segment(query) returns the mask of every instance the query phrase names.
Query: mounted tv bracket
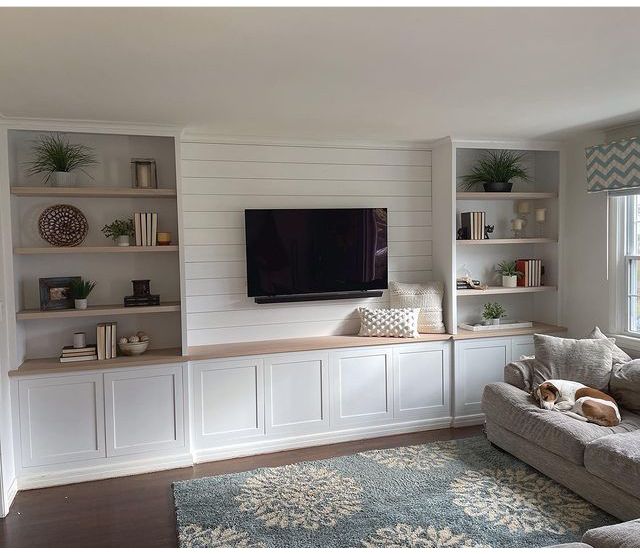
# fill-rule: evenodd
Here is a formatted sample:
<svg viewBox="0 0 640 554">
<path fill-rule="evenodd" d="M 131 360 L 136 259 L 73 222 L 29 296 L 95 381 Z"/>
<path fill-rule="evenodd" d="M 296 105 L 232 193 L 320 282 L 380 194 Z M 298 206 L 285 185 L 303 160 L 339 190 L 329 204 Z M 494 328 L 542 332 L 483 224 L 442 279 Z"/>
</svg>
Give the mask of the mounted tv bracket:
<svg viewBox="0 0 640 554">
<path fill-rule="evenodd" d="M 290 302 L 318 301 L 323 300 L 329 300 L 348 299 L 361 298 L 380 297 L 384 294 L 382 290 L 373 290 L 369 291 L 357 291 L 339 292 L 317 293 L 283 295 L 263 296 L 259 296 L 253 298 L 257 304 L 266 304 Z"/>
</svg>

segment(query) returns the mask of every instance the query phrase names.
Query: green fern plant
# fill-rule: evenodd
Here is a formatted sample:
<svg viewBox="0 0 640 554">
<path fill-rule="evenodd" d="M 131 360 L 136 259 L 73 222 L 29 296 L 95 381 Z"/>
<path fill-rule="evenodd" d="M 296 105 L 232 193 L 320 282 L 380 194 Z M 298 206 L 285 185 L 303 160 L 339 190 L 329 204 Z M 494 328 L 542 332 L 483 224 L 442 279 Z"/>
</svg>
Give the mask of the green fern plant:
<svg viewBox="0 0 640 554">
<path fill-rule="evenodd" d="M 524 274 L 516 269 L 516 261 L 504 260 L 498 264 L 496 268 L 496 272 L 503 276 L 520 276 Z"/>
<path fill-rule="evenodd" d="M 518 178 L 524 181 L 530 181 L 529 174 L 522 164 L 526 154 L 522 152 L 517 152 L 506 150 L 493 151 L 487 150 L 469 174 L 462 177 L 461 189 L 469 191 L 473 189 L 476 185 L 487 183 L 509 183 L 513 178 Z"/>
<path fill-rule="evenodd" d="M 29 176 L 44 173 L 45 175 L 44 181 L 48 182 L 53 174 L 57 172 L 70 172 L 74 170 L 80 170 L 92 179 L 94 178 L 86 172 L 85 168 L 97 164 L 93 148 L 80 144 L 71 144 L 67 138 L 57 133 L 53 135 L 43 135 L 33 144 L 33 159 L 26 164 Z"/>
<path fill-rule="evenodd" d="M 70 287 L 71 294 L 74 299 L 86 299 L 92 292 L 96 285 L 96 281 L 86 281 L 81 279 L 79 280 L 71 282 Z"/>
</svg>

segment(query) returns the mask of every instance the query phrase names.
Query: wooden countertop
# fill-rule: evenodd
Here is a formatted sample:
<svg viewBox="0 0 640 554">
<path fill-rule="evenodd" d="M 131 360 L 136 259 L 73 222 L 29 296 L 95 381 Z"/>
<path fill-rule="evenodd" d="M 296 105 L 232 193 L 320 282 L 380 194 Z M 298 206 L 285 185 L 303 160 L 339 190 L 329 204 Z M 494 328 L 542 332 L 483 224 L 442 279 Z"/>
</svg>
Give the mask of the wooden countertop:
<svg viewBox="0 0 640 554">
<path fill-rule="evenodd" d="M 362 337 L 354 335 L 313 337 L 200 346 L 190 348 L 186 354 L 181 354 L 180 348 L 175 348 L 151 350 L 140 356 L 120 356 L 112 360 L 60 363 L 58 358 L 46 358 L 25 360 L 16 370 L 9 371 L 10 377 L 62 373 L 79 371 L 98 370 L 155 365 L 221 358 L 253 356 L 331 349 L 362 347 L 387 346 L 453 340 L 452 341 L 525 335 L 537 333 L 565 333 L 567 328 L 535 322 L 533 327 L 498 331 L 476 332 L 459 329 L 457 335 L 445 334 L 423 334 L 416 338 Z"/>
<path fill-rule="evenodd" d="M 448 341 L 452 335 L 448 334 L 423 334 L 416 338 L 368 337 L 362 337 L 354 335 L 344 336 L 331 336 L 300 338 L 276 340 L 225 344 L 191 347 L 187 353 L 187 359 L 192 360 L 230 357 L 264 355 L 291 352 L 358 347 L 366 347 L 439 341 Z"/>
</svg>

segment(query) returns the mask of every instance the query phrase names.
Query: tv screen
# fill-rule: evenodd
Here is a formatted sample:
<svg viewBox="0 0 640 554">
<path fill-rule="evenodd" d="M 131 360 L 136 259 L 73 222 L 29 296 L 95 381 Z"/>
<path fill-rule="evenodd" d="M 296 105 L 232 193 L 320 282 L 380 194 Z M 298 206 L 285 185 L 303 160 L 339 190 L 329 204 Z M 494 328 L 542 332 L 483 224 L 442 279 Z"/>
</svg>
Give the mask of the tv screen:
<svg viewBox="0 0 640 554">
<path fill-rule="evenodd" d="M 387 288 L 387 208 L 363 209 L 289 209 L 245 210 L 247 276 L 249 297 L 374 290 Z"/>
</svg>

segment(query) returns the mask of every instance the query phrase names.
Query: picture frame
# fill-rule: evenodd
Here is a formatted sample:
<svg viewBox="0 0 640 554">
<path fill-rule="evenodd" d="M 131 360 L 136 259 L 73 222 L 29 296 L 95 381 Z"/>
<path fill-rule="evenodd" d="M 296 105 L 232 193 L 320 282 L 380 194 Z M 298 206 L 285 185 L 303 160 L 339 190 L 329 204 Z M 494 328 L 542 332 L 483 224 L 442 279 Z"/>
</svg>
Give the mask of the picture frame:
<svg viewBox="0 0 640 554">
<path fill-rule="evenodd" d="M 71 277 L 51 277 L 39 279 L 40 303 L 40 309 L 43 311 L 69 309 L 74 309 L 74 300 L 71 294 L 70 288 L 72 283 L 81 280 L 81 276 L 75 276 Z"/>
</svg>

